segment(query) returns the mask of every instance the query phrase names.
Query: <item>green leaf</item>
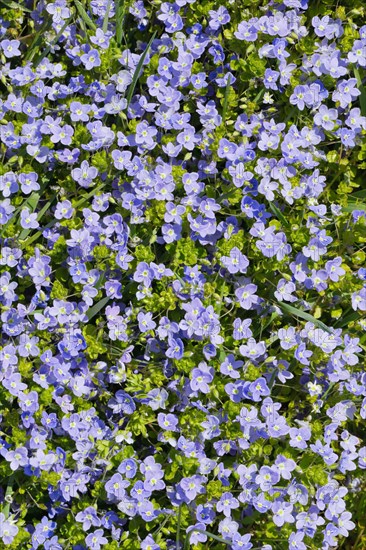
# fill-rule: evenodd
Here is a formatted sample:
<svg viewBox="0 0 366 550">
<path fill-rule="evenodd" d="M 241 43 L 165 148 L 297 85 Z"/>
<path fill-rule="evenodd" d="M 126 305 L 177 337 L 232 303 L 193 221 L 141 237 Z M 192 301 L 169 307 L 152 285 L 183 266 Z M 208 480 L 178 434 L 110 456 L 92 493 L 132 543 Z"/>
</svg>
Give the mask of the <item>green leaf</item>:
<svg viewBox="0 0 366 550">
<path fill-rule="evenodd" d="M 357 86 L 361 93 L 359 97 L 360 106 L 362 115 L 366 117 L 366 90 L 362 83 L 362 79 L 360 75 L 359 69 L 356 67 L 354 67 L 354 74 L 356 78 L 357 82 Z"/>
<path fill-rule="evenodd" d="M 311 315 L 297 308 L 286 303 L 276 302 L 276 304 L 282 311 L 291 315 L 299 317 L 307 321 L 312 323 L 323 330 L 331 334 L 334 332 L 326 325 Z"/>
<path fill-rule="evenodd" d="M 132 80 L 131 84 L 130 84 L 127 96 L 127 106 L 129 106 L 132 99 L 137 82 L 140 76 L 140 73 L 145 59 L 147 55 L 153 41 L 157 33 L 157 31 L 155 31 L 150 40 L 145 50 L 141 56 L 135 70 Z"/>
<path fill-rule="evenodd" d="M 90 28 L 94 31 L 98 30 L 95 24 L 85 10 L 83 6 L 79 0 L 74 0 L 75 5 L 79 14 L 86 25 L 90 27 Z"/>
<path fill-rule="evenodd" d="M 103 298 L 92 307 L 91 308 L 87 310 L 86 315 L 89 321 L 107 304 L 111 297 L 107 296 Z"/>
</svg>

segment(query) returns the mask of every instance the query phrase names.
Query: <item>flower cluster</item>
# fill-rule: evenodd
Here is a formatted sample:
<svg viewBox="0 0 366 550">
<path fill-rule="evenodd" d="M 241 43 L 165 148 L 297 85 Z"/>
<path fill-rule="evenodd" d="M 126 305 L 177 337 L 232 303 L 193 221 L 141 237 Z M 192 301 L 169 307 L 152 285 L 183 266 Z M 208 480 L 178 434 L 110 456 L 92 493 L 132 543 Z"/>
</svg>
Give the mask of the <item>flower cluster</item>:
<svg viewBox="0 0 366 550">
<path fill-rule="evenodd" d="M 0 340 L 0 540 L 8 549 L 81 550 L 179 550 L 184 548 L 251 549 L 330 549 L 342 546 L 344 539 L 366 545 L 363 530 L 352 539 L 356 522 L 366 520 L 365 486 L 366 446 L 362 424 L 366 417 L 366 375 L 363 356 L 366 349 L 366 213 L 364 179 L 366 164 L 366 10 L 362 2 L 293 0 L 224 2 L 116 0 L 33 2 L 5 2 L 0 11 L 0 154 L 0 221 L 1 231 L 0 280 L 1 333 Z"/>
</svg>

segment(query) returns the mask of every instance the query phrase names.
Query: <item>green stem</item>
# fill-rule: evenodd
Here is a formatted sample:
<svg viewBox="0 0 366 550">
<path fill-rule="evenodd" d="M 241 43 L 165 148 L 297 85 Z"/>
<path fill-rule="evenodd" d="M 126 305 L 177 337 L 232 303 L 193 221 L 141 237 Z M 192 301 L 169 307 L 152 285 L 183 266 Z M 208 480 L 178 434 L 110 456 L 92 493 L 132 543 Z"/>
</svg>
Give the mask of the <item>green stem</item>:
<svg viewBox="0 0 366 550">
<path fill-rule="evenodd" d="M 186 538 L 184 546 L 184 550 L 188 550 L 190 542 L 190 538 L 192 533 L 195 532 L 201 533 L 207 536 L 207 537 L 223 543 L 227 545 L 228 546 L 230 546 L 230 542 L 212 533 L 202 530 L 198 528 L 193 528 L 188 534 Z"/>
</svg>

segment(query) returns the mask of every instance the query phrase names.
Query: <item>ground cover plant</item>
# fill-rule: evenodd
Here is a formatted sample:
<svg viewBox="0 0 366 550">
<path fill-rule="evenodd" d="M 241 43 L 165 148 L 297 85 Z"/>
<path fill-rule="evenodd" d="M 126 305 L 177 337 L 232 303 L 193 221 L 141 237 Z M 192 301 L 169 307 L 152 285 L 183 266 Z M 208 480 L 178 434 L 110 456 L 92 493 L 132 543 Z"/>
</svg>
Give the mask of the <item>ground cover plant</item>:
<svg viewBox="0 0 366 550">
<path fill-rule="evenodd" d="M 297 549 L 366 549 L 366 370 L 366 266 L 366 8 L 361 0 L 206 1 L 60 0 L 53 2 L 0 0 L 0 213 L 1 235 L 0 276 L 1 335 L 0 354 L 0 548 L 61 550 Z"/>
</svg>

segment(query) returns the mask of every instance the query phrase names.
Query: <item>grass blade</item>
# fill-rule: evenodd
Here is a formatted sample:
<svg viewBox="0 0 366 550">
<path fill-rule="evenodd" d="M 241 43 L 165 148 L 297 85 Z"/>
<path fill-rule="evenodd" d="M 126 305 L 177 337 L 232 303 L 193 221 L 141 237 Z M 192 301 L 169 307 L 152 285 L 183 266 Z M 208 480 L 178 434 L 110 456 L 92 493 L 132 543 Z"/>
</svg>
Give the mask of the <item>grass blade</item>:
<svg viewBox="0 0 366 550">
<path fill-rule="evenodd" d="M 324 400 L 325 401 L 327 397 L 334 387 L 335 385 L 335 383 L 331 383 L 328 387 L 324 394 L 322 396 L 322 400 Z"/>
<path fill-rule="evenodd" d="M 265 322 L 264 324 L 259 327 L 257 331 L 254 332 L 255 338 L 261 337 L 260 336 L 267 327 L 272 324 L 275 319 L 279 316 L 279 313 L 275 311 L 273 311 L 270 316 Z"/>
<path fill-rule="evenodd" d="M 35 212 L 37 206 L 40 199 L 40 194 L 35 192 L 36 193 L 32 193 L 28 200 L 22 205 L 21 210 L 23 210 L 23 206 L 29 205 L 31 212 Z M 20 234 L 19 238 L 20 240 L 24 240 L 24 239 L 31 230 L 29 229 L 23 229 L 23 230 Z"/>
<path fill-rule="evenodd" d="M 269 206 L 272 212 L 282 223 L 283 224 L 288 227 L 290 225 L 288 221 L 284 216 L 280 210 L 273 202 L 269 202 Z"/>
<path fill-rule="evenodd" d="M 331 334 L 334 332 L 326 325 L 311 315 L 297 308 L 286 303 L 280 302 L 276 302 L 276 304 L 282 311 L 291 315 L 299 317 L 307 321 L 312 323 L 323 330 Z"/>
<path fill-rule="evenodd" d="M 207 537 L 223 543 L 229 546 L 231 545 L 231 542 L 228 541 L 222 538 L 207 531 L 197 529 L 194 530 L 197 531 L 201 533 L 206 534 Z"/>
<path fill-rule="evenodd" d="M 366 189 L 363 190 L 354 192 L 351 196 L 350 194 L 351 197 L 362 198 L 366 198 Z"/>
<path fill-rule="evenodd" d="M 27 205 L 31 208 L 32 212 L 34 212 L 37 206 L 40 199 L 40 194 L 37 192 L 35 192 L 30 195 L 30 197 L 23 203 L 22 207 Z"/>
<path fill-rule="evenodd" d="M 231 74 L 229 74 L 225 91 L 224 99 L 223 104 L 222 117 L 222 121 L 225 125 L 226 121 L 226 117 L 228 105 L 228 101 L 230 88 L 231 82 Z"/>
<path fill-rule="evenodd" d="M 122 43 L 123 36 L 124 32 L 123 30 L 125 13 L 125 2 L 122 0 L 117 0 L 116 3 L 116 40 L 118 45 L 121 45 Z"/>
<path fill-rule="evenodd" d="M 225 544 L 230 547 L 231 543 L 231 542 L 211 533 L 207 531 L 202 530 L 198 528 L 193 528 L 188 534 L 186 538 L 184 546 L 184 550 L 188 549 L 190 545 L 190 537 L 192 533 L 196 532 L 201 533 L 212 539 Z"/>
<path fill-rule="evenodd" d="M 89 321 L 96 315 L 97 315 L 102 308 L 107 304 L 111 297 L 107 296 L 103 298 L 92 307 L 91 308 L 87 310 L 86 315 Z"/>
<path fill-rule="evenodd" d="M 13 217 L 9 219 L 7 223 L 2 226 L 2 232 L 6 230 L 8 227 L 14 223 L 15 217 L 20 212 L 28 205 L 31 206 L 33 212 L 37 203 L 38 203 L 39 197 L 38 193 L 32 193 L 29 198 L 25 200 L 23 204 L 15 209 Z M 35 195 L 37 195 L 38 199 L 36 199 Z M 35 205 L 33 209 L 33 207 L 34 203 Z"/>
<path fill-rule="evenodd" d="M 138 81 L 143 64 L 146 57 L 153 41 L 157 33 L 157 31 L 155 31 L 150 40 L 145 50 L 141 56 L 137 65 L 128 91 L 127 98 L 127 106 L 129 106 L 132 99 L 137 82 Z"/>
<path fill-rule="evenodd" d="M 357 311 L 353 311 L 353 312 L 346 316 L 347 317 L 342 318 L 337 322 L 335 324 L 336 327 L 338 327 L 342 328 L 349 325 L 350 322 L 356 321 L 362 318 L 362 314 L 361 316 Z"/>
<path fill-rule="evenodd" d="M 79 0 L 74 0 L 75 5 L 80 16 L 86 25 L 90 27 L 93 31 L 96 31 L 97 29 L 96 25 L 87 13 Z"/>
<path fill-rule="evenodd" d="M 261 98 L 264 94 L 265 93 L 265 89 L 264 88 L 260 90 L 256 96 L 254 100 L 254 103 L 258 103 Z"/>
<path fill-rule="evenodd" d="M 32 10 L 29 9 L 14 1 L 10 0 L 0 0 L 0 4 L 2 4 L 8 8 L 11 9 L 16 9 L 30 13 L 31 13 Z"/>
<path fill-rule="evenodd" d="M 36 53 L 40 48 L 42 44 L 44 37 L 45 33 L 51 28 L 52 24 L 52 19 L 48 17 L 44 23 L 36 34 L 26 53 L 25 54 L 24 59 L 27 61 L 31 61 Z"/>
<path fill-rule="evenodd" d="M 97 281 L 95 285 L 95 288 L 99 290 L 104 284 L 106 280 L 106 275 L 104 271 Z"/>
<path fill-rule="evenodd" d="M 359 97 L 360 106 L 362 115 L 366 117 L 366 90 L 362 83 L 362 79 L 358 68 L 356 66 L 354 69 L 354 74 L 356 78 L 357 82 L 357 86 L 361 93 Z"/>
<path fill-rule="evenodd" d="M 9 478 L 4 500 L 4 504 L 2 506 L 2 512 L 4 515 L 6 520 L 9 516 L 10 510 L 10 506 L 12 499 L 13 492 L 14 474 L 12 474 Z"/>
<path fill-rule="evenodd" d="M 182 505 L 180 505 L 178 509 L 177 529 L 176 540 L 176 550 L 180 550 L 180 541 L 181 523 Z"/>
<path fill-rule="evenodd" d="M 103 21 L 102 29 L 103 33 L 106 33 L 108 29 L 109 16 L 111 5 L 111 0 L 109 0 L 107 6 L 105 14 Z"/>
<path fill-rule="evenodd" d="M 49 208 L 55 198 L 54 196 L 51 200 L 49 200 L 39 212 L 37 217 L 37 221 L 40 222 L 40 221 L 43 216 L 49 209 Z M 23 229 L 19 236 L 19 240 L 22 241 L 28 236 L 31 231 L 31 229 Z"/>
<path fill-rule="evenodd" d="M 58 40 L 72 20 L 72 18 L 69 18 L 64 24 L 60 30 L 51 42 L 40 55 L 36 60 L 34 64 L 36 68 L 41 62 L 48 54 L 51 50 L 52 46 L 56 44 Z"/>
<path fill-rule="evenodd" d="M 22 243 L 20 245 L 22 249 L 30 245 L 41 236 L 44 228 L 50 228 L 57 223 L 58 219 L 53 219 L 41 230 L 37 231 L 37 232 Z M 91 192 L 84 196 L 77 202 L 73 206 L 77 208 L 87 202 L 90 197 L 94 195 L 106 185 L 106 182 L 94 188 Z"/>
<path fill-rule="evenodd" d="M 20 248 L 23 249 L 30 245 L 40 237 L 42 236 L 43 232 L 44 229 L 53 227 L 57 222 L 58 221 L 57 219 L 53 219 L 52 221 L 48 223 L 45 227 L 38 231 L 33 235 L 24 241 L 20 243 L 19 244 Z"/>
<path fill-rule="evenodd" d="M 351 213 L 356 210 L 366 210 L 366 203 L 355 203 L 351 202 L 346 206 L 341 209 L 345 212 L 349 212 Z"/>
<path fill-rule="evenodd" d="M 83 204 L 91 197 L 95 195 L 99 191 L 103 188 L 104 188 L 107 183 L 107 182 L 104 183 L 94 188 L 93 189 L 93 190 L 83 197 L 73 205 L 75 209 L 79 207 Z"/>
</svg>

